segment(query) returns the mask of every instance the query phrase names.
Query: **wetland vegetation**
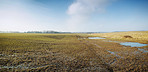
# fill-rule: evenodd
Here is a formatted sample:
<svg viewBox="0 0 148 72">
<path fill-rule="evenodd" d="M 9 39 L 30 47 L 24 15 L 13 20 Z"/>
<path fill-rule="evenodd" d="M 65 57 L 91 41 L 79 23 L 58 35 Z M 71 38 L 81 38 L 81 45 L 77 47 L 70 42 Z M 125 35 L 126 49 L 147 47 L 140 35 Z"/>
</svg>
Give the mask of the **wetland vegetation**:
<svg viewBox="0 0 148 72">
<path fill-rule="evenodd" d="M 0 72 L 148 72 L 148 0 L 0 0 Z"/>
<path fill-rule="evenodd" d="M 120 45 L 120 43 L 125 42 L 136 42 L 141 43 L 148 44 L 148 32 L 144 31 L 146 32 L 126 32 L 108 33 L 86 34 L 52 34 L 22 33 L 0 33 L 0 72 L 10 72 L 19 71 L 30 72 L 28 71 L 34 72 L 38 71 L 47 72 L 53 71 L 62 72 L 82 72 L 80 71 L 89 72 L 115 72 L 136 71 L 140 72 L 140 71 L 144 72 L 148 71 L 148 52 L 147 54 L 148 47 L 147 45 L 140 47 L 136 47 Z M 95 39 L 93 37 L 97 38 L 102 37 L 104 38 L 102 39 Z M 128 37 L 123 37 L 127 35 L 131 36 L 130 38 Z M 89 39 L 89 38 L 93 38 L 93 39 Z"/>
</svg>

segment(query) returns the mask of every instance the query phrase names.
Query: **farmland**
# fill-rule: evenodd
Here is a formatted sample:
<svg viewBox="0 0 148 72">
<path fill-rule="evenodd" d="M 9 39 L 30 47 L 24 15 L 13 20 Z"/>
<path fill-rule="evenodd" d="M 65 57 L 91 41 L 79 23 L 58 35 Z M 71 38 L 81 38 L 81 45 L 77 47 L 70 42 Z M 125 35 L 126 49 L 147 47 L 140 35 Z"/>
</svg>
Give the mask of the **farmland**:
<svg viewBox="0 0 148 72">
<path fill-rule="evenodd" d="M 147 44 L 148 39 L 147 32 L 135 32 L 127 33 L 125 34 L 121 32 L 119 35 L 115 33 L 110 33 L 90 34 L 49 34 L 17 33 L 1 33 L 0 36 L 0 71 L 4 72 L 19 71 L 30 71 L 34 72 L 38 71 L 47 72 L 52 71 L 65 72 L 78 72 L 83 71 L 94 72 L 98 71 L 103 72 L 111 72 L 116 71 L 114 72 L 121 71 L 147 71 L 148 69 L 148 54 L 138 50 L 139 47 L 133 47 L 125 46 L 121 45 L 115 41 L 125 42 L 126 41 L 138 42 Z M 88 37 L 92 37 L 95 36 L 104 37 L 107 39 L 88 39 Z M 128 38 L 123 38 L 120 36 L 128 35 L 126 34 L 130 34 L 129 36 L 132 36 L 132 39 Z M 148 50 L 148 46 L 144 46 L 139 48 L 144 49 Z M 141 38 L 139 40 L 139 36 L 136 36 L 142 34 Z M 114 37 L 117 36 L 119 37 Z"/>
</svg>

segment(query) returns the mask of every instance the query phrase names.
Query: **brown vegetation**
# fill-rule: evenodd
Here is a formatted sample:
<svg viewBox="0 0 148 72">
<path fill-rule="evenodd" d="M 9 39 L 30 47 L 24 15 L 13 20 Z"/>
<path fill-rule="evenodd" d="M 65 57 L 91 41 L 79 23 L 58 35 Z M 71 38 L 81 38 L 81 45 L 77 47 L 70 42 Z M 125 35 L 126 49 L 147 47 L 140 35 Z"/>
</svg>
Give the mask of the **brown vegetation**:
<svg viewBox="0 0 148 72">
<path fill-rule="evenodd" d="M 126 36 L 123 37 L 127 38 L 132 38 L 132 36 L 126 35 Z"/>
<path fill-rule="evenodd" d="M 119 72 L 134 71 L 143 72 L 148 70 L 147 65 L 148 56 L 147 58 L 148 53 L 146 53 L 139 51 L 137 47 L 129 47 L 123 46 L 118 43 L 114 41 L 110 41 L 109 39 L 97 39 L 99 40 L 93 39 L 88 39 L 88 35 L 84 34 L 0 34 L 0 70 L 1 72 L 5 72 L 22 71 L 27 72 L 29 71 L 34 72 L 38 71 L 39 72 L 43 71 L 44 72 L 54 71 L 65 72 L 82 72 L 80 71 L 89 72 L 99 72 L 97 71 L 104 72 L 113 72 L 111 71 Z M 147 48 L 148 46 L 144 46 L 146 47 L 140 47 L 143 48 Z"/>
</svg>

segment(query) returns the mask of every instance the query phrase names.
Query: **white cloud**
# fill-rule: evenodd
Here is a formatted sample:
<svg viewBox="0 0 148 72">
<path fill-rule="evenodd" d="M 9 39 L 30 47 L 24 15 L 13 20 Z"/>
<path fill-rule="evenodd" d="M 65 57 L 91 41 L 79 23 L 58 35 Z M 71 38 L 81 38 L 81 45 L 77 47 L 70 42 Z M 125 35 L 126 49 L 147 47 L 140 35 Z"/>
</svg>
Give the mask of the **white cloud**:
<svg viewBox="0 0 148 72">
<path fill-rule="evenodd" d="M 74 31 L 82 29 L 84 26 L 82 26 L 86 24 L 89 19 L 91 15 L 92 14 L 96 12 L 100 13 L 105 12 L 105 7 L 113 0 L 76 0 L 76 1 L 72 3 L 69 7 L 67 11 L 67 13 L 70 17 L 67 22 L 68 24 L 68 26 L 69 30 Z"/>
</svg>

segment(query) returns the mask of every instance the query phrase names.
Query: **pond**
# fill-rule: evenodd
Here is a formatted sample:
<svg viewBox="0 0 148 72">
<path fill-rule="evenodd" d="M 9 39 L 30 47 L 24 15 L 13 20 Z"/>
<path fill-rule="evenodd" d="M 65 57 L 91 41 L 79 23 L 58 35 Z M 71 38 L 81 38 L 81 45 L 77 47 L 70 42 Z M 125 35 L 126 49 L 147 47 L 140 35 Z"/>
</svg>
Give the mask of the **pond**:
<svg viewBox="0 0 148 72">
<path fill-rule="evenodd" d="M 88 39 L 105 39 L 107 38 L 97 37 L 88 37 Z"/>
<path fill-rule="evenodd" d="M 128 46 L 135 47 L 140 47 L 147 46 L 147 44 L 143 44 L 135 42 L 123 42 L 125 43 L 120 43 L 120 45 Z"/>
</svg>

